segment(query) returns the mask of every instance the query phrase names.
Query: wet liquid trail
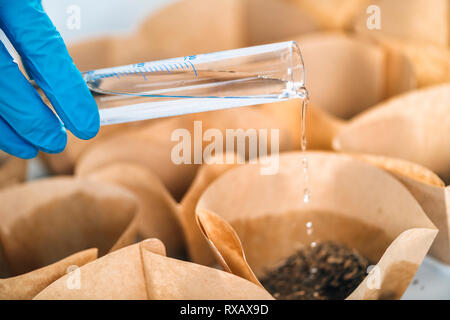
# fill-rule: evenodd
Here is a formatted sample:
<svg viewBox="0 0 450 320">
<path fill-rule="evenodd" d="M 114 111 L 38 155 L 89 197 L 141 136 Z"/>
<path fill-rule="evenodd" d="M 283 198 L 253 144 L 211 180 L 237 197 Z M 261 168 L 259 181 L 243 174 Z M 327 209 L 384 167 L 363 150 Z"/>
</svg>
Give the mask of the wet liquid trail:
<svg viewBox="0 0 450 320">
<path fill-rule="evenodd" d="M 307 106 L 309 101 L 309 94 L 306 88 L 304 87 L 297 91 L 298 96 L 301 97 L 301 136 L 300 138 L 301 150 L 303 154 L 302 163 L 302 171 L 304 179 L 304 183 L 303 198 L 304 203 L 308 203 L 310 199 L 310 191 L 308 187 L 308 182 L 309 178 L 308 171 L 308 161 L 306 153 L 307 144 L 306 127 Z"/>
<path fill-rule="evenodd" d="M 311 197 L 311 192 L 308 183 L 309 183 L 308 160 L 306 152 L 307 146 L 306 125 L 307 119 L 307 108 L 309 100 L 309 94 L 306 88 L 302 87 L 297 93 L 300 98 L 301 96 L 301 120 L 300 118 L 301 126 L 301 140 L 300 140 L 302 156 L 302 161 L 301 165 L 304 182 L 303 197 L 303 201 L 305 204 L 309 202 Z M 308 221 L 305 226 L 309 245 L 312 248 L 316 247 L 317 243 L 313 240 L 313 223 L 310 221 Z M 316 267 L 310 267 L 310 276 L 314 278 L 317 271 L 318 271 Z"/>
</svg>

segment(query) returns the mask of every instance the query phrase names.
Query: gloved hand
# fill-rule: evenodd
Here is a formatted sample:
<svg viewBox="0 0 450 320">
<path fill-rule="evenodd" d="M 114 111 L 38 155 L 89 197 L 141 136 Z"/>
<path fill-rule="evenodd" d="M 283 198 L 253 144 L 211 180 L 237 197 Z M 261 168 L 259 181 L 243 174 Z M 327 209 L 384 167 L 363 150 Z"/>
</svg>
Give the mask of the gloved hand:
<svg viewBox="0 0 450 320">
<path fill-rule="evenodd" d="M 67 141 L 66 128 L 81 139 L 89 139 L 95 136 L 99 129 L 99 115 L 97 106 L 84 81 L 69 55 L 62 39 L 49 18 L 43 10 L 40 0 L 0 0 L 0 28 L 7 36 L 19 54 L 28 73 L 43 90 L 54 108 L 60 119 L 44 103 L 37 92 L 22 74 L 4 45 L 0 41 L 0 148 L 4 151 L 22 158 L 32 158 L 36 156 L 39 150 L 50 153 L 59 153 L 65 148 Z"/>
</svg>

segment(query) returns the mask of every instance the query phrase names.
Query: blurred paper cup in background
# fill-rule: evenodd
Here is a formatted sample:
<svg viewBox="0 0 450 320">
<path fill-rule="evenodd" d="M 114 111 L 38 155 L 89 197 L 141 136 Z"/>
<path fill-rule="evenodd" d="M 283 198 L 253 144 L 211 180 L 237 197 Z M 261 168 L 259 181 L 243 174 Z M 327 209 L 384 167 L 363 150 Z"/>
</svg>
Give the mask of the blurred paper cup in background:
<svg viewBox="0 0 450 320">
<path fill-rule="evenodd" d="M 444 183 L 437 175 L 426 168 L 420 165 L 403 160 L 378 156 L 361 154 L 353 155 L 353 156 L 388 171 L 400 181 L 411 193 L 419 203 L 429 218 L 439 230 L 439 232 L 430 250 L 429 254 L 439 260 L 450 265 L 450 187 L 445 187 Z"/>
<path fill-rule="evenodd" d="M 135 195 L 139 202 L 136 220 L 138 234 L 141 239 L 153 238 L 157 238 L 164 242 L 169 256 L 174 257 L 179 257 L 183 255 L 184 251 L 184 239 L 182 230 L 178 220 L 178 206 L 158 177 L 145 167 L 137 164 L 124 162 L 115 162 L 91 173 L 86 178 L 93 181 L 108 183 L 125 188 Z"/>
<path fill-rule="evenodd" d="M 0 227 L 0 244 L 3 249 L 5 269 L 9 271 L 9 276 L 19 275 L 48 265 L 79 251 L 91 248 L 97 248 L 100 256 L 135 241 L 136 227 L 134 222 L 137 208 L 137 202 L 135 197 L 122 188 L 68 177 L 59 177 L 39 180 L 6 189 L 0 192 L 0 200 L 2 204 L 0 211 L 0 216 L 2 223 Z"/>
<path fill-rule="evenodd" d="M 25 181 L 27 173 L 27 161 L 22 159 L 17 158 L 0 151 L 0 189 Z"/>
<path fill-rule="evenodd" d="M 334 150 L 350 152 L 357 152 L 388 156 L 403 159 L 423 165 L 439 175 L 446 183 L 450 182 L 450 141 L 449 137 L 450 127 L 450 84 L 445 84 L 411 92 L 391 99 L 371 108 L 353 119 L 344 127 L 339 132 L 334 141 Z"/>
</svg>

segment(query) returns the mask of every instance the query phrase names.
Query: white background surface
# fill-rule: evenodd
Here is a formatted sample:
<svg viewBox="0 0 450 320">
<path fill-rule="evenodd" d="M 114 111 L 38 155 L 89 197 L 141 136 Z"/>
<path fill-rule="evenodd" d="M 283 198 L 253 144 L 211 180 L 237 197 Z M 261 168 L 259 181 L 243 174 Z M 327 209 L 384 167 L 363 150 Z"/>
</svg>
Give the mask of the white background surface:
<svg viewBox="0 0 450 320">
<path fill-rule="evenodd" d="M 104 35 L 132 32 L 135 27 L 147 16 L 156 10 L 167 4 L 178 0 L 65 0 L 43 0 L 44 6 L 66 42 L 70 42 L 92 37 L 96 37 Z M 439 263 L 431 258 L 426 258 L 416 275 L 412 283 L 403 297 L 405 299 L 445 299 L 450 300 L 450 267 Z M 67 26 L 67 21 L 68 17 L 67 8 L 74 4 L 79 6 L 81 10 L 81 28 L 78 30 L 70 30 Z M 37 163 L 32 163 L 30 175 L 34 177 L 42 174 L 42 170 Z"/>
</svg>

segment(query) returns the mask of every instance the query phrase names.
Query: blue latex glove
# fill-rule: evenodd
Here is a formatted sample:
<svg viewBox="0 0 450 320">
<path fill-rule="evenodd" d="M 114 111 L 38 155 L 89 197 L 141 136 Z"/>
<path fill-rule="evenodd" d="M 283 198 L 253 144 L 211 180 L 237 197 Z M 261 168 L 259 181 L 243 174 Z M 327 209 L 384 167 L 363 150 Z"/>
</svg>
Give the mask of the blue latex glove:
<svg viewBox="0 0 450 320">
<path fill-rule="evenodd" d="M 32 158 L 36 156 L 39 150 L 50 153 L 57 153 L 63 151 L 67 142 L 66 128 L 81 139 L 89 139 L 95 136 L 99 129 L 99 115 L 97 106 L 84 81 L 68 53 L 62 38 L 43 9 L 40 0 L 0 0 L 0 28 L 7 36 L 21 57 L 25 67 L 30 75 L 43 90 L 50 101 L 61 120 L 46 106 L 36 91 L 23 75 L 3 44 L 0 41 L 0 148 L 6 152 L 22 158 Z"/>
</svg>

